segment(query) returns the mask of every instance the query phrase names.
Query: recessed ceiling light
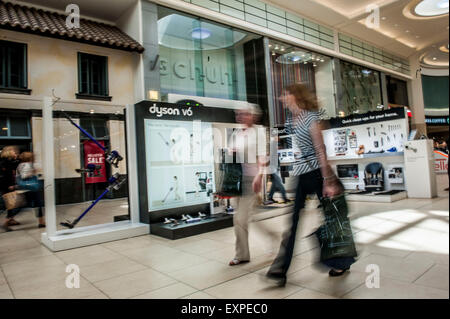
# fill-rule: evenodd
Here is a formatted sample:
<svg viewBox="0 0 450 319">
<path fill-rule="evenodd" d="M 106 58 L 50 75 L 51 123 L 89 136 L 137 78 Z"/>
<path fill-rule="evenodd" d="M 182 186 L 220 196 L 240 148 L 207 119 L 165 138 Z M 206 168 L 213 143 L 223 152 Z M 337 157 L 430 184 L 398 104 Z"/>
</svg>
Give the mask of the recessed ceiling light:
<svg viewBox="0 0 450 319">
<path fill-rule="evenodd" d="M 434 62 L 436 60 L 438 59 L 435 57 L 433 57 Z"/>
<path fill-rule="evenodd" d="M 417 15 L 422 16 L 428 17 L 441 15 L 446 14 L 449 12 L 449 0 L 422 0 L 414 9 L 414 11 Z"/>
<path fill-rule="evenodd" d="M 384 20 L 388 19 L 385 17 L 380 18 L 383 20 Z"/>
<path fill-rule="evenodd" d="M 411 31 L 407 30 L 404 32 L 408 33 Z"/>
<path fill-rule="evenodd" d="M 210 37 L 212 33 L 208 29 L 202 28 L 194 28 L 191 33 L 192 38 L 197 39 L 206 39 Z"/>
<path fill-rule="evenodd" d="M 417 38 L 420 38 L 420 36 L 418 35 L 414 36 Z"/>
</svg>

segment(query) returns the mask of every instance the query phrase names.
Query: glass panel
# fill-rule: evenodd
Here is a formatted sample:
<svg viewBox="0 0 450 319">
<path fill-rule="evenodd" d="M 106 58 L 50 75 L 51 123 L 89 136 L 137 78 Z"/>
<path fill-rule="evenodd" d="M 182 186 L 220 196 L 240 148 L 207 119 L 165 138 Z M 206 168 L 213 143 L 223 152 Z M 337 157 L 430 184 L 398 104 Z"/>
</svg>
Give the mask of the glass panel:
<svg viewBox="0 0 450 319">
<path fill-rule="evenodd" d="M 336 114 L 335 109 L 335 105 L 333 75 L 333 62 L 331 58 L 283 43 L 274 41 L 270 41 L 271 55 L 272 83 L 274 95 L 273 97 L 275 121 L 275 125 L 284 125 L 289 112 L 284 108 L 280 99 L 285 93 L 286 87 L 292 84 L 301 82 L 306 84 L 317 96 L 321 107 L 325 113 L 325 117 L 334 117 Z"/>
<path fill-rule="evenodd" d="M 80 126 L 91 135 L 95 137 L 95 133 L 93 129 L 92 121 L 91 120 L 86 118 L 82 118 L 81 120 L 80 118 Z M 81 138 L 83 139 L 87 139 L 87 137 L 83 134 L 81 134 Z"/>
<path fill-rule="evenodd" d="M 340 62 L 342 89 L 342 93 L 339 98 L 339 111 L 344 112 L 345 115 L 349 115 L 357 112 L 362 113 L 377 110 L 377 106 L 381 105 L 382 101 L 381 93 L 380 78 L 379 72 L 365 68 L 361 66 L 342 61 Z"/>
<path fill-rule="evenodd" d="M 6 41 L 0 41 L 0 86 L 14 88 L 26 88 L 27 85 L 25 80 L 25 46 L 24 44 Z"/>
<path fill-rule="evenodd" d="M 95 137 L 99 139 L 103 139 L 107 138 L 108 134 L 108 131 L 106 125 L 106 121 L 101 119 L 97 119 L 92 121 L 93 127 L 94 127 Z"/>
<path fill-rule="evenodd" d="M 10 117 L 10 131 L 11 129 L 10 135 L 16 137 L 25 137 L 31 135 L 29 134 L 28 125 L 28 118 L 24 117 Z"/>
<path fill-rule="evenodd" d="M 0 116 L 0 136 L 8 136 L 8 135 L 7 118 L 3 116 Z"/>
<path fill-rule="evenodd" d="M 159 40 L 161 95 L 163 100 L 167 100 L 169 94 L 178 94 L 188 96 L 197 96 L 236 100 L 247 100 L 246 87 L 246 66 L 244 52 L 244 47 L 247 42 L 259 37 L 227 26 L 211 22 L 163 7 L 158 7 L 158 33 Z"/>
</svg>

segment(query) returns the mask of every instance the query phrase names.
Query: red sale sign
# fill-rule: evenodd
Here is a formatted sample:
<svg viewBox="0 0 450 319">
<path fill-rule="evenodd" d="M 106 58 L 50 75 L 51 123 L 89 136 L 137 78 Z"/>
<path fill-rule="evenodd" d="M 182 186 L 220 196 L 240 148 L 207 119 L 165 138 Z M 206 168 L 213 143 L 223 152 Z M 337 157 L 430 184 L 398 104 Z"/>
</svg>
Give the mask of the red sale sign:
<svg viewBox="0 0 450 319">
<path fill-rule="evenodd" d="M 105 155 L 103 150 L 97 145 L 91 141 L 86 141 L 82 144 L 84 144 L 84 151 L 85 169 L 90 164 L 101 166 L 101 168 L 97 171 L 95 175 L 100 174 L 100 176 L 94 177 L 88 177 L 86 172 L 86 184 L 96 183 L 107 182 L 106 172 L 105 159 Z M 100 145 L 104 146 L 104 141 L 99 141 Z"/>
</svg>

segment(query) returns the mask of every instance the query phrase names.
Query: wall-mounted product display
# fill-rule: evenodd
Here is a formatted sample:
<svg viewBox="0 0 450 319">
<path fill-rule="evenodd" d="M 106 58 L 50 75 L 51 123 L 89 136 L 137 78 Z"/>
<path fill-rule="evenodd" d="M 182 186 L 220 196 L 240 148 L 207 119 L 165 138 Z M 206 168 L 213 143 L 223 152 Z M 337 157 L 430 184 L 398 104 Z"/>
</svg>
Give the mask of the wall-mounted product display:
<svg viewBox="0 0 450 319">
<path fill-rule="evenodd" d="M 145 119 L 145 138 L 146 148 L 150 150 L 147 154 L 147 171 L 148 211 L 153 211 L 200 204 L 209 203 L 211 193 L 215 191 L 214 164 L 212 137 L 212 128 L 210 123 L 154 120 Z"/>
<path fill-rule="evenodd" d="M 367 200 L 369 196 L 373 196 L 370 201 L 389 201 L 405 198 L 404 157 L 404 146 L 408 138 L 408 125 L 407 116 L 404 108 L 395 108 L 383 111 L 369 112 L 365 114 L 356 114 L 346 117 L 334 118 L 329 120 L 330 128 L 323 131 L 323 135 L 328 157 L 338 176 L 347 190 L 351 191 L 353 197 L 362 195 L 354 200 Z"/>
<path fill-rule="evenodd" d="M 403 108 L 396 108 L 385 111 L 371 112 L 364 114 L 359 114 L 341 118 L 335 118 L 330 120 L 331 128 L 323 132 L 325 145 L 327 146 L 327 153 L 328 157 L 355 158 L 366 155 L 372 154 L 393 153 L 402 152 L 404 148 L 404 143 L 407 139 L 408 133 L 408 125 Z M 359 152 L 364 148 L 364 153 Z"/>
<path fill-rule="evenodd" d="M 144 101 L 135 105 L 136 131 L 139 179 L 139 197 L 140 217 L 142 222 L 151 224 L 150 230 L 153 234 L 172 239 L 181 238 L 227 227 L 232 226 L 232 215 L 215 211 L 214 202 L 217 180 L 216 176 L 221 175 L 219 161 L 215 161 L 221 156 L 217 152 L 226 146 L 226 134 L 236 126 L 234 110 L 201 106 L 189 106 L 182 104 L 158 103 Z"/>
</svg>

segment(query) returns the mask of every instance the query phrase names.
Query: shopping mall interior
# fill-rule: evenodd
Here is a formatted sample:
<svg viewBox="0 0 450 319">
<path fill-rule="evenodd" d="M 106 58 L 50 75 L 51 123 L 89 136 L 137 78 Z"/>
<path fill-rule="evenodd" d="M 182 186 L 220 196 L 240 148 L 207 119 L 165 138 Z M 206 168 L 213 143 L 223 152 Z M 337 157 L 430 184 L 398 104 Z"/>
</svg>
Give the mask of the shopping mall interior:
<svg viewBox="0 0 450 319">
<path fill-rule="evenodd" d="M 449 299 L 449 0 L 83 0 L 0 0 L 0 299 L 298 299 Z"/>
</svg>

